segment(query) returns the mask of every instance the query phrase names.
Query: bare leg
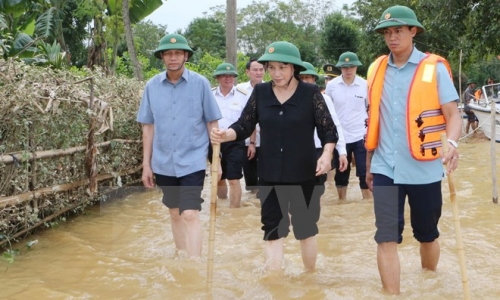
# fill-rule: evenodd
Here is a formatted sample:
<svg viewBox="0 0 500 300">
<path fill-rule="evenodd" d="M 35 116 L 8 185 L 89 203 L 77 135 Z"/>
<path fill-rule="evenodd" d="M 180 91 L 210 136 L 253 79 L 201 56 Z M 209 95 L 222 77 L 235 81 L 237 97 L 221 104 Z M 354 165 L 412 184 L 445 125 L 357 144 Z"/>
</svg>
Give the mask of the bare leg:
<svg viewBox="0 0 500 300">
<path fill-rule="evenodd" d="M 368 189 L 361 189 L 363 199 L 372 199 L 373 197 L 372 192 Z"/>
<path fill-rule="evenodd" d="M 315 264 L 316 266 L 318 248 L 316 238 L 317 237 L 313 236 L 306 239 L 300 241 L 300 243 L 302 258 L 304 266 L 307 271 L 311 271 L 315 269 Z"/>
<path fill-rule="evenodd" d="M 174 241 L 177 250 L 186 250 L 185 233 L 186 231 L 184 222 L 182 218 L 179 214 L 179 209 L 177 208 L 173 208 L 175 209 L 169 209 L 172 224 L 171 224 Z"/>
<path fill-rule="evenodd" d="M 186 248 L 188 257 L 201 257 L 202 241 L 202 236 L 201 223 L 199 217 L 199 210 L 184 210 L 181 215 L 185 225 L 185 234 Z"/>
<path fill-rule="evenodd" d="M 266 266 L 268 270 L 273 271 L 281 270 L 283 266 L 284 252 L 284 238 L 281 238 L 277 240 L 266 241 L 265 247 L 266 259 Z"/>
<path fill-rule="evenodd" d="M 227 199 L 228 197 L 228 191 L 225 178 L 224 180 L 223 178 L 222 180 L 218 181 L 218 186 L 217 195 L 219 199 Z"/>
<path fill-rule="evenodd" d="M 334 176 L 334 172 L 336 171 L 333 170 L 331 170 L 327 172 L 327 180 L 325 181 L 329 182 L 333 181 Z"/>
<path fill-rule="evenodd" d="M 239 179 L 234 179 L 232 180 L 228 180 L 230 189 L 229 194 L 230 204 L 230 208 L 236 208 L 240 207 L 242 191 Z"/>
<path fill-rule="evenodd" d="M 471 123 L 469 120 L 466 125 L 466 134 L 470 133 L 469 132 L 469 129 L 471 125 Z"/>
<path fill-rule="evenodd" d="M 339 200 L 346 200 L 347 186 L 337 186 L 337 189 Z"/>
<path fill-rule="evenodd" d="M 440 247 L 437 239 L 432 242 L 425 243 L 421 243 L 420 246 L 421 264 L 423 269 L 427 269 L 432 271 L 436 270 L 440 255 Z"/>
<path fill-rule="evenodd" d="M 384 290 L 391 294 L 400 294 L 400 263 L 398 254 L 397 249 L 397 242 L 387 242 L 378 244 L 377 251 L 377 260 L 379 272 Z"/>
</svg>

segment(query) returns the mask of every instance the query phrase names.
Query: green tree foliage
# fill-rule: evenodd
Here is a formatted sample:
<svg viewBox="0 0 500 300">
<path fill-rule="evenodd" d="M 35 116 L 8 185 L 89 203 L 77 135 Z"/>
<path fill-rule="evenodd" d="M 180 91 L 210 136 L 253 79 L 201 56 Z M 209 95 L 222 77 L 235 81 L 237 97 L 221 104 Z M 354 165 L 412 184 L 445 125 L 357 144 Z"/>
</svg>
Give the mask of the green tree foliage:
<svg viewBox="0 0 500 300">
<path fill-rule="evenodd" d="M 393 5 L 407 5 L 407 3 L 400 3 L 396 0 L 376 0 L 372 1 L 362 0 L 357 0 L 353 6 L 357 14 L 358 20 L 358 25 L 361 29 L 362 33 L 358 56 L 363 60 L 372 61 L 380 55 L 390 53 L 384 41 L 382 36 L 374 31 L 373 30 L 376 26 L 381 15 L 385 9 Z"/>
<path fill-rule="evenodd" d="M 354 19 L 345 16 L 340 12 L 336 12 L 329 15 L 325 18 L 320 46 L 321 46 L 321 50 L 327 61 L 333 63 L 337 62 L 338 58 L 342 53 L 347 51 L 358 52 L 360 31 Z"/>
<path fill-rule="evenodd" d="M 66 55 L 65 46 L 66 45 L 62 27 L 62 23 L 65 13 L 62 8 L 67 3 L 74 0 L 39 0 L 35 1 L 19 0 L 2 0 L 0 4 L 3 13 L 1 19 L 0 30 L 2 54 L 3 58 L 12 57 L 18 57 L 23 59 L 27 62 L 48 65 L 58 68 L 62 67 Z"/>
<path fill-rule="evenodd" d="M 94 18 L 94 31 L 92 37 L 92 42 L 87 66 L 91 67 L 95 64 L 103 64 L 105 61 L 105 56 L 103 53 L 109 45 L 112 49 L 109 66 L 111 75 L 113 74 L 116 66 L 116 58 L 120 44 L 124 42 L 123 35 L 124 31 L 123 24 L 123 17 L 121 12 L 122 0 L 84 0 L 90 1 L 96 5 L 98 13 Z M 129 18 L 132 24 L 138 23 L 163 4 L 161 0 L 130 0 Z"/>
<path fill-rule="evenodd" d="M 320 26 L 325 16 L 333 11 L 333 2 L 320 0 L 301 1 L 297 0 L 288 1 L 270 0 L 272 1 L 254 2 L 250 5 L 244 8 L 239 11 L 238 20 L 239 25 L 238 34 L 238 47 L 248 56 L 256 57 L 261 56 L 268 44 L 280 40 L 285 40 L 293 43 L 299 47 L 303 60 L 307 60 L 313 64 L 318 64 L 321 59 L 318 55 L 320 47 Z"/>
<path fill-rule="evenodd" d="M 51 44 L 43 42 L 44 41 L 37 43 L 40 50 L 38 54 L 35 57 L 35 62 L 39 65 L 46 66 L 50 66 L 54 68 L 59 69 L 63 68 L 66 64 L 65 55 L 66 57 L 66 52 L 61 52 L 61 45 L 55 41 Z"/>
<path fill-rule="evenodd" d="M 0 34 L 2 38 L 3 50 L 4 58 L 11 57 L 33 57 L 37 51 L 34 38 L 36 21 L 38 16 L 43 12 L 41 6 L 37 1 L 17 0 L 0 0 L 0 6 L 4 23 L 3 29 Z M 38 26 L 50 27 L 51 25 L 38 22 Z M 37 30 L 38 32 L 42 32 L 44 30 Z M 39 38 L 44 38 L 43 36 Z"/>
<path fill-rule="evenodd" d="M 365 33 L 362 39 L 360 50 L 364 56 L 373 58 L 389 52 L 381 36 L 373 31 L 381 15 L 386 8 L 395 5 L 405 5 L 413 9 L 422 25 L 426 28 L 426 32 L 413 38 L 419 50 L 438 54 L 447 58 L 456 74 L 458 73 L 460 62 L 460 52 L 462 52 L 462 71 L 466 73 L 481 69 L 477 64 L 491 64 L 495 62 L 490 58 L 499 54 L 500 44 L 500 24 L 494 20 L 500 19 L 500 11 L 496 8 L 499 4 L 494 0 L 477 1 L 471 0 L 443 1 L 427 0 L 408 0 L 404 1 L 388 0 L 357 0 L 353 6 L 358 18 L 360 27 Z"/>
<path fill-rule="evenodd" d="M 209 53 L 213 56 L 224 58 L 226 50 L 225 47 L 226 40 L 225 35 L 225 28 L 223 23 L 212 17 L 205 18 L 197 18 L 190 23 L 184 33 L 182 33 L 190 43 L 190 45 L 195 52 Z M 194 60 L 198 59 L 195 55 Z"/>
<path fill-rule="evenodd" d="M 152 21 L 148 20 L 146 21 L 142 21 L 135 25 L 133 29 L 134 40 L 137 47 L 138 55 L 141 56 L 146 57 L 149 61 L 148 65 L 152 68 L 160 69 L 164 68 L 162 62 L 154 56 L 154 52 L 158 45 L 159 41 L 167 32 L 167 26 L 155 24 Z"/>
<path fill-rule="evenodd" d="M 213 87 L 218 85 L 217 80 L 212 76 L 215 70 L 218 65 L 224 62 L 224 59 L 220 58 L 221 57 L 214 56 L 209 53 L 206 53 L 195 63 L 188 61 L 186 64 L 187 68 L 196 72 L 206 77 L 210 82 Z"/>
<path fill-rule="evenodd" d="M 64 17 L 62 22 L 64 25 L 62 29 L 66 46 L 63 50 L 68 53 L 68 59 L 71 64 L 80 67 L 86 65 L 87 57 L 87 43 L 85 42 L 89 37 L 88 27 L 93 18 L 94 12 L 87 6 L 86 1 L 76 0 L 68 0 L 62 8 L 64 12 Z"/>
<path fill-rule="evenodd" d="M 129 78 L 134 78 L 133 69 L 131 64 L 130 57 L 128 52 L 124 52 L 121 56 L 117 57 L 117 61 L 116 74 L 121 76 L 122 75 Z M 149 58 L 142 55 L 138 53 L 138 60 L 139 60 L 144 78 L 144 80 L 148 80 L 160 72 L 160 69 L 164 69 L 161 67 L 159 68 L 151 67 Z M 158 59 L 155 59 L 159 62 L 162 62 Z"/>
<path fill-rule="evenodd" d="M 495 54 L 496 55 L 500 54 L 500 7 L 498 1 L 494 0 L 485 0 L 481 1 L 467 1 L 473 3 L 471 11 L 472 11 L 469 24 L 475 25 L 468 28 L 468 38 L 477 40 L 476 47 L 474 47 L 475 51 L 481 56 L 482 55 Z"/>
<path fill-rule="evenodd" d="M 334 0 L 257 0 L 238 11 L 238 49 L 246 57 L 260 57 L 269 43 L 279 40 L 287 40 L 298 46 L 303 59 L 318 67 L 327 62 L 335 62 L 342 51 L 351 50 L 357 53 L 365 67 L 378 56 L 389 52 L 381 35 L 373 31 L 383 11 L 393 5 L 407 5 L 415 11 L 420 21 L 426 28 L 426 32 L 417 36 L 414 40 L 419 50 L 437 53 L 447 58 L 456 74 L 460 64 L 465 77 L 485 78 L 489 76 L 500 78 L 497 68 L 500 45 L 500 26 L 496 21 L 500 18 L 496 0 L 466 0 L 446 1 L 424 0 L 358 0 L 350 7 L 344 5 L 339 11 Z M 120 9 L 123 0 L 0 0 L 0 53 L 4 58 L 11 57 L 26 58 L 43 57 L 43 51 L 56 49 L 54 41 L 60 45 L 62 53 L 66 52 L 66 59 L 76 66 L 100 64 L 106 69 L 113 57 L 127 52 L 123 37 L 123 22 Z M 195 55 L 190 59 L 191 63 L 199 64 L 207 53 L 216 58 L 225 59 L 225 5 L 211 7 L 206 16 L 194 20 L 184 32 L 195 51 Z M 134 42 L 140 57 L 148 58 L 149 62 L 142 70 L 146 72 L 163 69 L 163 65 L 152 54 L 159 40 L 166 32 L 166 28 L 150 23 L 137 23 L 162 4 L 162 0 L 130 0 L 131 5 L 129 12 L 134 35 Z M 109 48 L 114 49 L 111 56 L 107 55 Z"/>
</svg>

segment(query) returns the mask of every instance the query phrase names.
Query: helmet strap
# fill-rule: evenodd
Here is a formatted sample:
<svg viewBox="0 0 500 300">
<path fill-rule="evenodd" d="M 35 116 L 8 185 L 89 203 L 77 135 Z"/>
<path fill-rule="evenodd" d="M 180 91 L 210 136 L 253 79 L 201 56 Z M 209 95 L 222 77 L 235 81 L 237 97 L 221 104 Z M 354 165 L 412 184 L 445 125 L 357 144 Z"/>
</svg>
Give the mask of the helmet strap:
<svg viewBox="0 0 500 300">
<path fill-rule="evenodd" d="M 293 76 L 289 79 L 288 83 L 284 86 L 284 88 L 288 88 L 293 78 L 294 80 L 295 76 Z M 277 85 L 275 84 L 274 81 L 271 80 L 272 85 L 275 86 Z M 299 79 L 298 81 L 300 81 Z"/>
</svg>

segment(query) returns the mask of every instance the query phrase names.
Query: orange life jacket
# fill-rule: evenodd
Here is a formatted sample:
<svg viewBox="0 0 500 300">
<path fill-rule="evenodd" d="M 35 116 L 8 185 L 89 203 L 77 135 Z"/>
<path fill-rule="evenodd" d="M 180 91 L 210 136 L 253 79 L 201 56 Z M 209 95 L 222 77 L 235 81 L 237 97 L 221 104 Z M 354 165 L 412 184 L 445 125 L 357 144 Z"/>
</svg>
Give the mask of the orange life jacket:
<svg viewBox="0 0 500 300">
<path fill-rule="evenodd" d="M 474 96 L 476 99 L 476 101 L 480 99 L 482 95 L 482 91 L 481 89 L 477 89 L 474 94 Z"/>
<path fill-rule="evenodd" d="M 451 69 L 447 61 L 443 58 L 437 55 L 427 53 L 425 58 L 420 61 L 418 65 L 410 86 L 407 98 L 407 108 L 406 119 L 407 139 L 412 157 L 418 160 L 426 161 L 438 159 L 441 146 L 440 134 L 446 131 L 446 125 L 439 101 L 437 81 L 437 63 L 441 62 L 445 64 L 451 78 Z M 372 151 L 378 146 L 379 134 L 380 108 L 384 79 L 389 56 L 385 55 L 378 58 L 370 67 L 368 73 L 368 88 L 369 116 L 367 124 L 367 132 L 365 143 L 367 150 Z"/>
</svg>

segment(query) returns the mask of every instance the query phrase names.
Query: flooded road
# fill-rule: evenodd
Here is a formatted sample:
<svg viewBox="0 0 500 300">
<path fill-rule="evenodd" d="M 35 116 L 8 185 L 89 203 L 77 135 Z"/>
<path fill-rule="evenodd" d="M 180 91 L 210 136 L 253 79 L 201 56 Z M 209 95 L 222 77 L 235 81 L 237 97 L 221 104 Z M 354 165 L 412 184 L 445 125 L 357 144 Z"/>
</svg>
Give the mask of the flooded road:
<svg viewBox="0 0 500 300">
<path fill-rule="evenodd" d="M 356 179 L 352 178 L 347 201 L 338 202 L 334 185 L 330 182 L 323 197 L 318 239 L 319 251 L 317 270 L 312 273 L 304 273 L 298 243 L 291 234 L 285 241 L 285 274 L 281 277 L 271 277 L 264 272 L 264 254 L 258 202 L 253 193 L 243 192 L 243 207 L 230 210 L 228 200 L 218 200 L 213 283 L 213 299 L 461 299 L 463 295 L 447 180 L 443 181 L 444 201 L 443 214 L 440 224 L 441 257 L 437 272 L 421 271 L 417 244 L 408 225 L 405 229 L 403 243 L 399 246 L 402 295 L 398 297 L 383 295 L 376 263 L 376 245 L 373 239 L 375 229 L 372 202 L 362 200 Z M 207 299 L 206 284 L 210 194 L 210 177 L 202 194 L 205 200 L 201 216 L 205 229 L 202 261 L 192 261 L 176 253 L 171 233 L 168 211 L 161 203 L 161 193 L 155 190 L 130 195 L 124 198 L 88 208 L 87 213 L 31 237 L 25 241 L 38 239 L 39 243 L 30 250 L 17 257 L 12 265 L 0 261 L 0 299 Z M 472 140 L 460 143 L 461 158 L 459 168 L 454 176 L 471 294 L 472 299 L 500 299 L 500 206 L 492 203 L 490 152 L 489 140 Z M 496 143 L 496 155 L 500 158 L 500 144 Z"/>
</svg>

